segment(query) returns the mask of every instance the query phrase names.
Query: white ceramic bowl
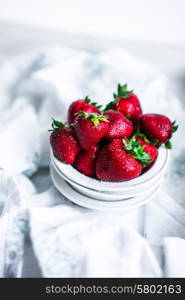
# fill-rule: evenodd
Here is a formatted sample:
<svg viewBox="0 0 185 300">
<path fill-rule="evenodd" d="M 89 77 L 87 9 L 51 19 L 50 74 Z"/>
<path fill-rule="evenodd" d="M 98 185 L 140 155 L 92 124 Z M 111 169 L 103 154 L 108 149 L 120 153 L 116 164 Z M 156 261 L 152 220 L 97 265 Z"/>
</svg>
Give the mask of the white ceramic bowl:
<svg viewBox="0 0 185 300">
<path fill-rule="evenodd" d="M 51 161 L 57 169 L 62 176 L 72 185 L 84 188 L 97 192 L 117 194 L 128 195 L 136 195 L 139 193 L 144 192 L 148 189 L 152 187 L 164 175 L 169 159 L 169 151 L 164 147 L 160 147 L 158 157 L 156 161 L 153 166 L 144 173 L 138 177 L 132 180 L 123 182 L 108 182 L 102 181 L 88 177 L 76 170 L 73 166 L 65 164 L 60 161 L 54 157 L 52 150 L 51 151 Z"/>
<path fill-rule="evenodd" d="M 120 200 L 136 197 L 134 196 L 143 196 L 147 193 L 158 187 L 161 183 L 164 177 L 163 173 L 159 176 L 156 177 L 155 181 L 150 182 L 150 185 L 146 188 L 138 190 L 140 191 L 133 190 L 125 191 L 117 193 L 108 192 L 103 192 L 90 189 L 88 187 L 84 187 L 72 181 L 57 169 L 57 167 L 54 162 L 54 161 L 51 160 L 51 167 L 55 169 L 56 173 L 71 185 L 75 190 L 84 195 L 95 199 L 107 201 Z"/>
<path fill-rule="evenodd" d="M 160 187 L 160 186 L 147 193 L 143 196 L 139 196 L 127 199 L 124 199 L 116 201 L 101 201 L 81 194 L 73 189 L 58 173 L 55 168 L 51 164 L 50 172 L 52 180 L 55 186 L 61 194 L 71 201 L 81 206 L 88 208 L 100 210 L 108 210 L 113 209 L 120 210 L 120 209 L 125 212 L 127 212 L 137 207 L 141 206 L 145 204 L 150 200 L 157 194 Z"/>
</svg>

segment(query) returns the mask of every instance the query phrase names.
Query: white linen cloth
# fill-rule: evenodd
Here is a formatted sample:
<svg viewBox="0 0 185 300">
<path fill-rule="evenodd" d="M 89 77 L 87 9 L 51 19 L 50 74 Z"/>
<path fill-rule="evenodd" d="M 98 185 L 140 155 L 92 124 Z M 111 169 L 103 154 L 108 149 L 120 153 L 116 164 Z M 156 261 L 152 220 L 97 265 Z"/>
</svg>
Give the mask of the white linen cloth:
<svg viewBox="0 0 185 300">
<path fill-rule="evenodd" d="M 37 194 L 26 200 L 22 208 L 26 205 L 29 213 L 28 218 L 30 222 L 30 232 L 35 252 L 44 276 L 77 277 L 103 276 L 107 277 L 148 276 L 185 276 L 185 259 L 182 250 L 185 246 L 184 208 L 185 204 L 183 181 L 185 177 L 185 158 L 184 153 L 185 143 L 182 138 L 184 131 L 184 118 L 185 114 L 179 101 L 170 91 L 166 77 L 151 65 L 134 57 L 120 49 L 114 49 L 105 53 L 95 54 L 68 49 L 57 49 L 42 52 L 38 55 L 32 55 L 2 64 L 0 74 L 3 83 L 0 88 L 1 103 L 0 108 L 2 116 L 0 134 L 0 166 L 15 175 L 22 173 L 30 176 L 41 166 L 49 166 L 49 146 L 47 130 L 50 126 L 52 116 L 65 121 L 66 111 L 70 102 L 88 95 L 94 100 L 103 104 L 110 100 L 118 82 L 123 83 L 128 82 L 130 88 L 134 87 L 141 100 L 144 112 L 158 112 L 167 114 L 172 120 L 176 119 L 180 125 L 179 131 L 173 137 L 174 149 L 172 153 L 171 163 L 162 189 L 156 198 L 140 211 L 133 211 L 126 215 L 121 212 L 106 213 L 85 209 L 72 204 L 56 191 L 53 187 L 41 194 Z M 142 232 L 141 223 L 144 223 L 144 237 L 141 236 Z M 176 252 L 176 259 L 172 259 Z"/>
<path fill-rule="evenodd" d="M 24 233 L 27 228 L 26 207 L 24 203 L 29 195 L 31 195 L 36 192 L 34 187 L 28 179 L 23 175 L 18 175 L 14 176 L 10 175 L 7 171 L 0 169 L 0 277 L 21 277 L 22 272 L 23 256 L 24 247 L 23 243 L 24 239 Z"/>
<path fill-rule="evenodd" d="M 31 236 L 34 241 L 34 248 L 37 255 L 44 277 L 89 277 L 93 276 L 106 277 L 162 277 L 179 277 L 184 276 L 185 256 L 184 258 L 185 240 L 185 226 L 180 223 L 184 222 L 184 210 L 179 206 L 164 192 L 149 203 L 146 207 L 147 211 L 145 221 L 145 238 L 138 234 L 138 230 L 133 230 L 133 224 L 131 220 L 133 211 L 125 215 L 123 211 L 115 212 L 105 212 L 92 210 L 81 208 L 67 200 L 58 193 L 55 188 L 51 188 L 50 191 L 32 197 L 31 202 L 34 206 L 39 202 L 40 207 L 35 207 L 31 209 Z M 141 218 L 137 220 L 137 224 L 142 221 Z"/>
<path fill-rule="evenodd" d="M 156 276 L 158 277 L 162 275 L 162 271 L 147 242 L 139 234 L 128 227 L 125 218 L 121 211 L 119 213 L 109 212 L 110 213 L 81 208 L 63 199 L 55 189 L 51 189 L 50 193 L 47 197 L 58 199 L 58 206 L 51 207 L 33 208 L 31 212 L 31 236 L 34 241 L 34 248 L 37 255 L 41 252 L 39 260 L 44 277 L 124 277 L 129 276 L 140 277 L 144 276 L 149 277 Z M 46 246 L 50 247 L 49 251 L 45 250 Z"/>
</svg>

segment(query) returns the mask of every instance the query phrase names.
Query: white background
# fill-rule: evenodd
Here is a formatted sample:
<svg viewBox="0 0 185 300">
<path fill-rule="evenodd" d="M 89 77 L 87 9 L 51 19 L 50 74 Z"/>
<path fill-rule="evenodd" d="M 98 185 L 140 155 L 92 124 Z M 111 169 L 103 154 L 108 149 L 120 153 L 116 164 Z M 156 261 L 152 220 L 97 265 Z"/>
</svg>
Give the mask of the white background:
<svg viewBox="0 0 185 300">
<path fill-rule="evenodd" d="M 74 33 L 84 33 L 107 37 L 120 37 L 135 40 L 183 45 L 185 45 L 185 0 L 0 0 L 0 21 L 22 23 L 32 25 L 38 25 L 41 27 L 52 29 L 57 29 Z"/>
</svg>

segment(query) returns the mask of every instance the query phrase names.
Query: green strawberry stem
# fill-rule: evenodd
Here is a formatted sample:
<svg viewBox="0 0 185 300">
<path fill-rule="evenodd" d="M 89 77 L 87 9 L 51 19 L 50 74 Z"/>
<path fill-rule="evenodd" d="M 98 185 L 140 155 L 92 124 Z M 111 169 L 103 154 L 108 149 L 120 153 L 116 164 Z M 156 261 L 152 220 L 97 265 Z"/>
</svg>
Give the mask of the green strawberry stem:
<svg viewBox="0 0 185 300">
<path fill-rule="evenodd" d="M 128 90 L 127 84 L 122 85 L 118 84 L 117 90 L 117 94 L 114 93 L 113 96 L 116 101 L 118 97 L 123 97 L 121 98 L 127 99 L 133 92 L 133 90 Z"/>
<path fill-rule="evenodd" d="M 78 112 L 75 114 L 82 115 L 83 115 L 85 119 L 90 119 L 95 126 L 98 126 L 100 123 L 100 121 L 109 122 L 107 118 L 103 115 L 98 114 L 94 113 L 89 113 L 82 111 Z"/>
<path fill-rule="evenodd" d="M 150 143 L 150 142 L 144 133 L 141 132 L 141 130 L 140 126 L 138 126 L 136 131 L 135 134 L 136 137 L 139 137 L 143 138 L 144 141 L 148 143 Z"/>
<path fill-rule="evenodd" d="M 103 106 L 101 104 L 100 106 L 97 102 L 93 102 L 90 104 L 94 106 L 98 109 L 99 109 Z"/>
<path fill-rule="evenodd" d="M 88 105 L 91 101 L 92 100 L 88 97 L 90 96 L 86 96 L 84 100 Z"/>
<path fill-rule="evenodd" d="M 165 148 L 168 149 L 172 149 L 172 144 L 170 140 L 169 140 L 165 142 Z"/>
<path fill-rule="evenodd" d="M 127 99 L 133 92 L 133 90 L 128 90 L 127 84 L 122 85 L 118 84 L 117 89 L 117 94 L 115 93 L 113 93 L 113 96 L 114 100 L 110 102 L 106 105 L 104 110 L 112 109 L 113 105 L 115 105 L 117 102 L 118 97 L 123 97 L 121 98 Z M 129 119 L 129 116 L 126 117 Z"/>
<path fill-rule="evenodd" d="M 110 101 L 105 107 L 104 111 L 111 109 L 112 109 L 113 105 L 117 104 L 116 103 L 116 100 L 112 101 Z"/>
<path fill-rule="evenodd" d="M 172 136 L 173 134 L 174 133 L 178 130 L 179 125 L 175 123 L 177 122 L 176 121 L 175 119 L 172 123 L 173 126 L 172 131 Z M 172 144 L 170 140 L 169 140 L 165 142 L 165 147 L 168 149 L 172 149 Z"/>
<path fill-rule="evenodd" d="M 52 120 L 52 125 L 51 123 L 52 129 L 48 130 L 49 131 L 53 131 L 58 129 L 64 127 L 64 123 L 60 122 L 62 121 L 55 120 L 53 117 Z"/>
<path fill-rule="evenodd" d="M 172 132 L 175 133 L 178 129 L 179 125 L 177 123 L 176 125 L 176 120 L 172 122 L 173 127 Z"/>
<path fill-rule="evenodd" d="M 98 109 L 99 109 L 103 106 L 101 105 L 100 105 L 96 102 L 91 102 L 91 98 L 90 100 L 89 96 L 86 96 L 84 100 L 87 104 L 90 104 L 94 106 Z"/>
<path fill-rule="evenodd" d="M 123 139 L 124 148 L 128 153 L 130 155 L 134 158 L 140 161 L 142 164 L 144 166 L 151 162 L 151 156 L 147 154 L 147 153 L 143 151 L 145 147 L 143 144 L 143 146 L 137 141 L 136 140 L 136 135 L 134 135 L 134 136 L 129 139 L 131 140 L 125 139 Z"/>
<path fill-rule="evenodd" d="M 141 129 L 139 125 L 135 133 L 136 136 L 139 137 L 143 138 L 144 141 L 153 145 L 157 147 L 159 141 L 157 139 L 149 140 L 144 133 L 141 132 Z"/>
</svg>

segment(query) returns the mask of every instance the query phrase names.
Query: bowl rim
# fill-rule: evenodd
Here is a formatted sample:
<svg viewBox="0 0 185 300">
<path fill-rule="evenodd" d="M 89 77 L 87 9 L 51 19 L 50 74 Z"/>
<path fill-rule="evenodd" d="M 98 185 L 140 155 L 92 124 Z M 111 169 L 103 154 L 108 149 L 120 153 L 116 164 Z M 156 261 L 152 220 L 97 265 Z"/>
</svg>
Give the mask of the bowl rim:
<svg viewBox="0 0 185 300">
<path fill-rule="evenodd" d="M 60 176 L 66 181 L 76 190 L 80 193 L 84 195 L 87 195 L 87 193 L 93 198 L 98 199 L 98 196 L 104 195 L 104 198 L 106 195 L 109 199 L 104 200 L 107 201 L 115 201 L 119 199 L 113 200 L 114 199 L 110 199 L 114 197 L 124 197 L 123 194 L 130 194 L 126 196 L 129 198 L 130 198 L 141 195 L 143 195 L 154 186 L 157 186 L 163 179 L 163 174 L 159 174 L 159 176 L 152 181 L 149 186 L 143 188 L 139 188 L 139 193 L 137 190 L 133 189 L 120 191 L 116 193 L 114 192 L 110 192 L 112 193 L 105 191 L 101 191 L 93 189 L 88 188 L 77 183 L 73 181 L 67 177 L 61 172 L 60 172 L 55 164 L 51 160 L 50 167 L 50 168 L 54 168 L 58 175 L 59 176 Z M 93 197 L 92 195 L 93 193 Z M 111 198 L 110 197 L 111 194 Z"/>
<path fill-rule="evenodd" d="M 162 179 L 160 182 L 156 182 L 151 188 L 142 193 L 134 195 L 129 195 L 129 196 L 125 198 L 125 197 L 120 195 L 120 198 L 118 199 L 104 199 L 93 196 L 89 193 L 89 195 L 86 194 L 79 190 L 73 185 L 68 182 L 67 182 L 72 188 L 74 190 L 79 193 L 80 193 L 80 195 L 89 197 L 90 198 L 98 201 L 109 202 L 127 201 L 130 201 L 132 199 L 140 197 L 138 198 L 142 198 L 141 197 L 145 198 L 147 194 L 148 195 L 156 190 L 162 183 Z M 114 196 L 116 196 L 115 193 Z"/>
<path fill-rule="evenodd" d="M 57 177 L 57 180 L 55 177 L 56 173 L 51 168 L 50 173 L 51 177 L 54 184 L 58 191 L 64 195 L 68 200 L 76 204 L 86 208 L 102 210 L 122 209 L 127 211 L 128 210 L 141 206 L 145 204 L 154 197 L 155 197 L 160 189 L 161 185 L 160 185 L 156 188 L 152 194 L 150 193 L 146 194 L 145 197 L 139 196 L 135 198 L 125 200 L 109 201 L 105 201 L 93 199 L 87 196 L 81 194 L 77 191 L 72 188 L 69 183 L 68 183 L 61 177 Z"/>
<path fill-rule="evenodd" d="M 145 185 L 154 178 L 158 177 L 161 173 L 165 171 L 167 165 L 169 160 L 170 151 L 163 146 L 158 149 L 158 156 L 154 164 L 144 173 L 138 177 L 129 181 L 117 182 L 100 181 L 100 180 L 88 177 L 81 173 L 77 170 L 71 165 L 66 164 L 62 162 L 53 155 L 53 152 L 51 148 L 50 155 L 51 161 L 55 164 L 58 170 L 71 180 L 76 183 L 82 186 L 93 190 L 108 191 L 121 190 L 119 191 L 128 190 L 138 187 L 137 188 Z"/>
</svg>

